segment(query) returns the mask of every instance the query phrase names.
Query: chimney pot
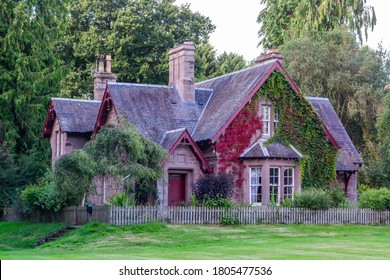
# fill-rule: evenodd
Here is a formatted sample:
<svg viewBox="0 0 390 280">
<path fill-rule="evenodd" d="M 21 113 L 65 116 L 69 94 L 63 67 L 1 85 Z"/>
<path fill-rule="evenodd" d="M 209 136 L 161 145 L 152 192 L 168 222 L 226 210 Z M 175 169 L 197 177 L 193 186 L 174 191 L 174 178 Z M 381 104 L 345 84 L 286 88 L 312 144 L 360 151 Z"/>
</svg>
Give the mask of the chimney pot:
<svg viewBox="0 0 390 280">
<path fill-rule="evenodd" d="M 106 73 L 111 73 L 111 55 L 107 55 L 106 58 Z"/>
<path fill-rule="evenodd" d="M 278 48 L 270 48 L 272 49 L 268 49 L 265 53 L 262 54 L 255 60 L 256 64 L 263 64 L 263 63 L 272 61 L 277 60 L 281 62 L 282 64 L 283 60 L 283 56 L 282 53 L 279 52 Z"/>
<path fill-rule="evenodd" d="M 104 71 L 104 54 L 100 54 L 99 57 L 99 66 L 98 71 L 99 73 L 103 73 Z"/>
<path fill-rule="evenodd" d="M 95 73 L 94 78 L 94 100 L 102 100 L 108 82 L 116 82 L 117 78 L 116 74 L 111 73 L 111 55 L 107 55 L 106 58 L 106 69 L 104 69 L 104 60 L 105 56 L 106 55 L 103 54 L 99 55 L 99 68 L 97 73 Z"/>
</svg>

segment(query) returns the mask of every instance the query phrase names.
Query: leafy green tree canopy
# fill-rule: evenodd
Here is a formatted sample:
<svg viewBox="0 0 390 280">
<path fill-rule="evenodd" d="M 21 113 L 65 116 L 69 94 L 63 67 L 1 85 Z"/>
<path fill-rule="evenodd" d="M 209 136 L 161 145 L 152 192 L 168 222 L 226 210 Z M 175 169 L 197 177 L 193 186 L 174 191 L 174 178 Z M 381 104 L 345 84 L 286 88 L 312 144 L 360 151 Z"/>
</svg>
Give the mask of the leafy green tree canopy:
<svg viewBox="0 0 390 280">
<path fill-rule="evenodd" d="M 56 161 L 54 169 L 54 184 L 62 205 L 60 206 L 70 206 L 83 204 L 88 194 L 90 194 L 93 190 L 92 178 L 94 178 L 96 170 L 96 164 L 90 156 L 83 150 L 74 150 L 74 151 L 61 157 Z"/>
<path fill-rule="evenodd" d="M 345 1 L 333 0 L 263 0 L 260 3 L 265 4 L 265 8 L 259 13 L 258 20 L 262 25 L 259 31 L 259 35 L 261 38 L 260 44 L 265 48 L 277 47 L 283 45 L 289 37 L 292 32 L 300 35 L 307 31 L 328 31 L 336 29 L 344 25 L 357 34 L 360 42 L 363 42 L 363 32 L 367 41 L 367 31 L 374 28 L 376 24 L 376 17 L 374 7 L 366 5 L 366 0 L 347 0 Z"/>
<path fill-rule="evenodd" d="M 375 126 L 379 105 L 385 94 L 384 87 L 389 80 L 388 73 L 383 63 L 384 56 L 379 52 L 374 51 L 366 47 L 362 47 L 356 42 L 354 34 L 344 28 L 319 34 L 315 32 L 307 33 L 302 37 L 288 41 L 281 49 L 284 55 L 284 66 L 293 79 L 305 95 L 325 97 L 329 98 L 341 120 L 359 151 L 371 153 L 370 147 L 376 138 L 377 132 Z"/>
<path fill-rule="evenodd" d="M 61 80 L 66 75 L 67 70 L 59 56 L 59 42 L 66 27 L 65 16 L 67 12 L 65 6 L 66 1 L 44 0 L 2 0 L 0 11 L 0 211 L 12 203 L 20 190 L 26 185 L 35 183 L 38 178 L 44 175 L 49 165 L 49 146 L 47 142 L 41 141 L 42 126 L 44 122 L 50 97 L 59 93 Z"/>
<path fill-rule="evenodd" d="M 98 1 L 88 0 L 72 0 L 70 6 L 70 12 L 69 19 L 70 27 L 64 41 L 64 59 L 70 64 L 74 65 L 74 72 L 68 77 L 63 94 L 70 96 L 83 96 L 88 93 L 92 94 L 92 69 L 96 68 L 95 61 L 99 54 L 104 53 L 113 55 L 113 68 L 118 75 L 119 81 L 160 84 L 166 84 L 168 77 L 168 66 L 167 51 L 177 43 L 181 43 L 189 39 L 197 45 L 207 42 L 210 34 L 215 28 L 210 19 L 197 12 L 191 12 L 189 5 L 175 6 L 175 0 L 118 0 L 114 1 L 102 0 Z"/>
</svg>

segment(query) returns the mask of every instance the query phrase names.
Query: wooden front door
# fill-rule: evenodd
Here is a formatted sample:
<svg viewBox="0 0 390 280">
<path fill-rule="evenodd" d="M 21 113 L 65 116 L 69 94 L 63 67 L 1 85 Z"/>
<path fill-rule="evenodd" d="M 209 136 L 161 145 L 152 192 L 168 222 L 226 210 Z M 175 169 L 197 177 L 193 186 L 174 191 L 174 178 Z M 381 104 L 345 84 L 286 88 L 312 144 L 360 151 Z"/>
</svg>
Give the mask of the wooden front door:
<svg viewBox="0 0 390 280">
<path fill-rule="evenodd" d="M 169 206 L 173 206 L 177 205 L 181 202 L 185 202 L 185 174 L 180 174 L 170 173 L 168 177 L 168 204 Z"/>
</svg>

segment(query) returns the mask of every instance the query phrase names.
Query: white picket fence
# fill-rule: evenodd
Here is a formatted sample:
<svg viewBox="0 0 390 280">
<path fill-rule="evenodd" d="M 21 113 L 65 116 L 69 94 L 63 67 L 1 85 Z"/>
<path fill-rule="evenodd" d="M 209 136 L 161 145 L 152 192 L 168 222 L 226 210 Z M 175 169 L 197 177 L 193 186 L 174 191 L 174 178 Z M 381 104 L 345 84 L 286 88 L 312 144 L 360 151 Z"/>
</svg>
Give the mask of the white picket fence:
<svg viewBox="0 0 390 280">
<path fill-rule="evenodd" d="M 174 207 L 152 206 L 137 206 L 135 207 L 111 207 L 110 214 L 110 223 L 114 225 L 123 225 L 147 223 L 147 222 L 158 221 L 174 224 L 185 224 L 216 225 L 221 224 L 221 220 L 230 221 L 238 221 L 239 224 L 363 224 L 367 225 L 369 224 L 390 225 L 390 211 L 377 211 L 369 209 L 350 208 L 339 208 L 324 210 L 316 210 L 297 208 L 265 207 L 214 208 L 198 207 Z"/>
</svg>

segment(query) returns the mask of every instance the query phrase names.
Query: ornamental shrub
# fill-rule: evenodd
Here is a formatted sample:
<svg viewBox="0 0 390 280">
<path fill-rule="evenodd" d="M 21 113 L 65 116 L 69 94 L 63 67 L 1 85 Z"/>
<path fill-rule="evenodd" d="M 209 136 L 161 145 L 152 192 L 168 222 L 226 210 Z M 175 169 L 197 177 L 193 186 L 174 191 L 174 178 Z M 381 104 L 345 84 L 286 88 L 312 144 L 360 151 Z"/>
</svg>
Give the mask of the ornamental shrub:
<svg viewBox="0 0 390 280">
<path fill-rule="evenodd" d="M 134 206 L 136 205 L 136 201 L 131 197 L 126 194 L 127 193 L 121 192 L 123 193 L 118 193 L 114 196 L 110 196 L 109 199 L 109 201 L 105 204 L 111 206 L 129 207 Z"/>
<path fill-rule="evenodd" d="M 370 208 L 376 210 L 390 210 L 390 189 L 384 188 L 380 188 L 382 189 L 370 189 L 362 193 L 359 198 L 359 206 L 362 208 Z"/>
<path fill-rule="evenodd" d="M 324 190 L 320 189 L 316 189 L 312 188 L 313 189 L 309 189 L 302 191 L 300 195 L 299 193 L 296 197 L 294 201 L 294 207 L 313 209 L 315 210 L 320 209 L 328 209 L 332 207 L 332 199 L 329 193 Z"/>
<path fill-rule="evenodd" d="M 61 201 L 52 182 L 52 178 L 51 174 L 47 174 L 43 179 L 39 180 L 37 184 L 28 186 L 21 192 L 20 197 L 21 202 L 24 212 L 29 213 L 36 211 L 46 212 L 51 211 L 57 211 L 61 209 Z"/>
<path fill-rule="evenodd" d="M 208 197 L 208 195 L 205 195 L 202 204 L 206 207 L 224 207 L 224 208 L 233 206 L 233 202 L 229 199 L 227 198 L 223 198 L 219 195 L 216 196 L 218 197 L 212 198 Z"/>
<path fill-rule="evenodd" d="M 208 174 L 201 178 L 196 181 L 195 186 L 193 192 L 199 201 L 203 201 L 207 198 L 208 199 L 212 199 L 221 198 L 226 199 L 231 198 L 233 194 L 233 190 L 235 186 L 234 180 L 234 176 L 230 173 L 220 173 L 216 175 L 213 175 Z"/>
<path fill-rule="evenodd" d="M 54 169 L 54 184 L 63 205 L 64 206 L 75 206 L 82 205 L 82 201 L 85 201 L 89 194 L 93 192 L 95 188 L 92 181 L 96 174 L 96 162 L 83 150 L 75 150 L 70 153 L 62 156 L 56 161 Z"/>
<path fill-rule="evenodd" d="M 346 202 L 346 197 L 344 192 L 340 186 L 339 186 L 335 188 L 333 187 L 329 187 L 327 191 L 330 196 L 332 201 L 332 206 L 330 207 L 336 208 L 341 206 L 342 205 L 347 205 Z"/>
</svg>

